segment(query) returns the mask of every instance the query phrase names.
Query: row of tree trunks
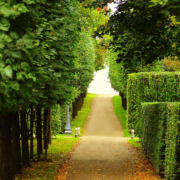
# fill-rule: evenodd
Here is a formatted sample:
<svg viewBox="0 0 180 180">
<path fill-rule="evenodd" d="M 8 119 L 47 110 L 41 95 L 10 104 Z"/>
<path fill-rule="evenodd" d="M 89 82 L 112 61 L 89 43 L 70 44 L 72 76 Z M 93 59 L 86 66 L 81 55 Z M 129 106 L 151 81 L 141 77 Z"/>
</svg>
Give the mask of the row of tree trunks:
<svg viewBox="0 0 180 180">
<path fill-rule="evenodd" d="M 77 97 L 79 98 L 75 98 L 75 100 L 72 104 L 72 118 L 74 119 L 77 115 L 78 111 L 81 110 L 82 107 L 84 102 L 84 98 L 87 96 L 87 92 L 83 93 L 82 93 Z"/>
<path fill-rule="evenodd" d="M 127 99 L 125 95 L 124 94 L 124 93 L 119 92 L 120 97 L 121 95 L 122 103 L 122 107 L 125 109 L 123 110 L 127 110 Z"/>
<path fill-rule="evenodd" d="M 0 119 L 0 180 L 14 180 L 15 176 L 13 175 L 22 173 L 22 167 L 20 166 L 27 167 L 30 165 L 30 159 L 34 160 L 33 151 L 33 130 L 35 124 L 36 126 L 37 142 L 37 146 L 38 160 L 40 160 L 40 156 L 43 151 L 42 145 L 43 135 L 44 139 L 45 159 L 46 159 L 47 155 L 48 144 L 52 144 L 51 137 L 51 109 L 49 108 L 44 110 L 44 123 L 42 123 L 42 108 L 31 108 L 29 112 L 30 114 L 30 119 L 26 110 L 22 110 L 19 112 L 11 113 L 7 115 L 1 114 Z M 29 155 L 29 144 L 28 142 L 30 136 L 30 156 Z M 42 136 L 42 127 L 44 131 Z M 37 120 L 35 122 L 35 114 Z M 22 156 L 20 155 L 22 151 Z M 30 127 L 27 125 L 30 124 Z M 44 127 L 41 126 L 44 125 Z M 20 137 L 21 134 L 21 139 Z M 30 131 L 30 135 L 29 134 Z"/>
</svg>

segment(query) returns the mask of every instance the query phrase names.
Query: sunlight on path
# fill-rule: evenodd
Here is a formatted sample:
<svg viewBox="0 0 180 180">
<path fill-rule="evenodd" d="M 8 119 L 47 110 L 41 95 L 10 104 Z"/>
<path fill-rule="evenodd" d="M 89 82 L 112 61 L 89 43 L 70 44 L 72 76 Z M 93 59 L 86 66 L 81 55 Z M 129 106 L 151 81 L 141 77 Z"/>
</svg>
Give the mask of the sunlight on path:
<svg viewBox="0 0 180 180">
<path fill-rule="evenodd" d="M 108 78 L 108 74 L 109 68 L 107 67 L 104 69 L 94 73 L 94 77 L 92 81 L 89 86 L 88 91 L 89 93 L 102 94 L 113 94 L 117 95 L 120 93 L 116 92 L 112 87 L 111 89 L 111 85 Z"/>
</svg>

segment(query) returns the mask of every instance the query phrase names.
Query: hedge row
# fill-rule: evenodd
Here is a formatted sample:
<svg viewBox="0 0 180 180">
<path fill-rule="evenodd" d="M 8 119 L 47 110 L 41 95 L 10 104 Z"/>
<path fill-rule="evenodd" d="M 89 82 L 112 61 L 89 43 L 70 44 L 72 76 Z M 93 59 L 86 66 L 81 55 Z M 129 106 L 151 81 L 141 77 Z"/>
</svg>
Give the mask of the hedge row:
<svg viewBox="0 0 180 180">
<path fill-rule="evenodd" d="M 128 116 L 128 128 L 131 129 L 136 129 L 136 132 L 140 137 L 141 133 L 140 121 L 141 111 L 141 103 L 144 102 L 170 102 L 179 101 L 180 99 L 180 73 L 172 72 L 140 72 L 142 73 L 130 74 L 128 78 L 127 89 L 127 94 Z"/>
<path fill-rule="evenodd" d="M 52 124 L 52 135 L 56 135 L 62 133 L 64 133 L 66 124 L 67 116 L 67 105 L 65 104 L 61 105 L 57 104 L 58 105 L 54 105 L 51 110 L 52 114 L 51 118 Z"/>
<path fill-rule="evenodd" d="M 156 169 L 158 173 L 164 170 L 164 161 L 165 151 L 164 153 L 165 145 L 165 132 L 166 126 L 167 112 L 166 103 L 160 103 L 156 102 L 154 103 L 142 103 L 142 124 L 143 128 L 142 135 L 142 144 L 144 148 L 145 153 L 150 157 L 151 161 Z"/>
<path fill-rule="evenodd" d="M 180 179 L 180 133 L 179 135 L 180 127 L 180 102 L 173 103 L 165 102 L 156 102 L 154 103 L 142 103 L 142 124 L 143 128 L 142 133 L 142 144 L 146 153 L 149 157 L 157 172 L 164 173 L 167 180 Z"/>
</svg>

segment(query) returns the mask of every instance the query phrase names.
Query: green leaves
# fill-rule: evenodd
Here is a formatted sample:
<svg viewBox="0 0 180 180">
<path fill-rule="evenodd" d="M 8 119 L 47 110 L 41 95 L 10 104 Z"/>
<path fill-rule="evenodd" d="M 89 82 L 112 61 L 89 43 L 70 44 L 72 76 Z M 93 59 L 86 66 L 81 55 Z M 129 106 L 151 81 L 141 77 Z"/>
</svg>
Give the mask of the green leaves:
<svg viewBox="0 0 180 180">
<path fill-rule="evenodd" d="M 107 22 L 107 17 L 94 10 L 81 7 L 79 3 L 75 0 L 68 1 L 56 1 L 56 3 L 43 1 L 43 2 L 32 0 L 23 0 L 22 3 L 18 3 L 0 2 L 0 14 L 2 18 L 0 18 L 0 63 L 1 83 L 0 106 L 0 110 L 11 111 L 12 107 L 18 109 L 20 103 L 25 109 L 32 105 L 38 105 L 42 107 L 50 107 L 55 103 L 63 101 L 72 101 L 80 91 L 86 91 L 89 84 L 93 76 L 95 55 L 94 44 L 92 36 L 91 36 L 95 28 Z M 83 21 L 79 21 L 81 17 Z M 85 35 L 82 37 L 79 35 Z"/>
<path fill-rule="evenodd" d="M 124 2 L 120 1 L 117 11 L 115 14 L 111 16 L 109 24 L 110 28 L 109 31 L 113 36 L 113 40 L 112 45 L 114 46 L 114 50 L 119 53 L 117 60 L 117 63 L 123 62 L 125 68 L 129 69 L 131 72 L 135 72 L 135 67 L 140 63 L 145 64 L 143 65 L 151 64 L 158 59 L 161 59 L 169 55 L 173 52 L 173 47 L 172 49 L 173 42 L 176 42 L 175 33 L 173 32 L 173 28 L 169 26 L 170 20 L 167 15 L 167 11 L 165 11 L 163 7 L 158 6 L 150 7 L 151 2 L 147 1 L 140 1 L 137 4 L 137 0 L 128 1 Z"/>
<path fill-rule="evenodd" d="M 30 70 L 30 65 L 26 62 L 21 62 L 21 65 L 22 69 L 26 71 L 26 72 Z"/>
<path fill-rule="evenodd" d="M 0 30 L 7 31 L 9 30 L 10 26 L 10 25 L 9 21 L 5 18 L 1 18 L 0 21 Z"/>
<path fill-rule="evenodd" d="M 19 35 L 15 32 L 11 31 L 10 34 L 11 38 L 16 39 L 20 38 L 19 37 Z"/>
<path fill-rule="evenodd" d="M 26 13 L 28 11 L 26 7 L 23 3 L 20 3 L 15 5 L 5 2 L 7 3 L 3 2 L 5 3 L 2 2 L 0 5 L 0 15 L 1 13 L 4 17 L 9 18 L 10 18 L 14 19 L 22 13 Z"/>
<path fill-rule="evenodd" d="M 22 56 L 21 52 L 19 51 L 10 51 L 11 56 L 15 58 L 19 58 L 19 60 Z"/>
<path fill-rule="evenodd" d="M 34 4 L 35 4 L 35 0 L 24 0 L 22 1 L 29 5 Z"/>
<path fill-rule="evenodd" d="M 12 69 L 10 65 L 6 66 L 1 72 L 1 74 L 4 76 L 8 76 L 6 77 L 12 78 L 12 73 L 13 73 Z"/>
<path fill-rule="evenodd" d="M 24 80 L 24 76 L 22 75 L 25 73 L 21 72 L 17 72 L 16 75 L 17 80 Z"/>
</svg>

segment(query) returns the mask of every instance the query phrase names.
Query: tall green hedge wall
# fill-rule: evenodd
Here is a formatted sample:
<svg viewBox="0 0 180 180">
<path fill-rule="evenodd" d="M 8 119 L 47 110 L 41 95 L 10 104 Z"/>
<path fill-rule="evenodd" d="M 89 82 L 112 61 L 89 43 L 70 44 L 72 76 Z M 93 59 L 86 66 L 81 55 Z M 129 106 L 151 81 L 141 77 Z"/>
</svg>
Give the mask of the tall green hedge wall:
<svg viewBox="0 0 180 180">
<path fill-rule="evenodd" d="M 165 173 L 166 180 L 175 180 L 180 179 L 180 102 L 173 103 L 165 102 L 156 103 L 142 103 L 142 123 L 143 127 L 142 134 L 142 142 L 144 149 L 146 153 L 149 157 L 157 172 Z"/>
<path fill-rule="evenodd" d="M 166 134 L 166 138 L 165 161 L 165 175 L 167 180 L 176 180 L 180 179 L 180 103 L 172 103 L 168 105 L 167 125 Z"/>
<path fill-rule="evenodd" d="M 164 160 L 165 150 L 164 152 L 165 146 L 165 138 L 166 120 L 167 118 L 166 103 L 161 103 L 156 102 L 152 103 L 142 103 L 142 124 L 143 128 L 142 135 L 142 144 L 145 152 L 149 157 L 155 168 L 158 173 L 164 170 Z"/>
<path fill-rule="evenodd" d="M 128 115 L 128 128 L 130 129 L 134 129 L 136 130 L 136 134 L 141 135 L 141 130 L 142 130 L 140 122 L 141 120 L 140 116 L 141 114 L 141 103 L 144 102 L 167 102 L 180 101 L 180 73 L 172 72 L 140 72 L 142 73 L 131 74 L 130 73 L 128 77 L 127 90 Z"/>
</svg>

